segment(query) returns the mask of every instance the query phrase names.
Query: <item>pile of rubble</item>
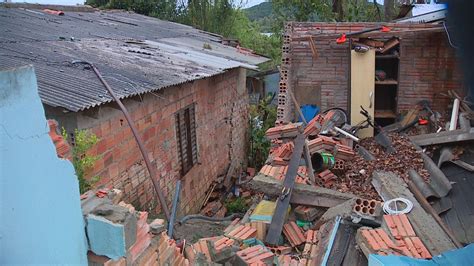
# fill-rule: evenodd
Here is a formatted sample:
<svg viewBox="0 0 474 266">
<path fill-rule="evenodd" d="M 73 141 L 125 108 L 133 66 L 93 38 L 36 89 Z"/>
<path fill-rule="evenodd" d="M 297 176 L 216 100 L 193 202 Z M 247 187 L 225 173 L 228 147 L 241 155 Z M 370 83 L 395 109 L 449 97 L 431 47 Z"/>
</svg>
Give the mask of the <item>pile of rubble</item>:
<svg viewBox="0 0 474 266">
<path fill-rule="evenodd" d="M 122 191 L 115 189 L 103 189 L 95 191 L 89 191 L 81 196 L 81 203 L 86 227 L 88 247 L 88 259 L 89 265 L 105 265 L 109 266 L 118 265 L 189 265 L 189 260 L 185 258 L 175 241 L 166 234 L 165 225 L 165 221 L 161 219 L 156 219 L 148 223 L 148 212 L 142 211 L 136 211 L 132 205 L 121 201 L 122 195 Z"/>
<path fill-rule="evenodd" d="M 165 231 L 165 221 L 158 219 L 147 223 L 147 212 L 135 212 L 132 206 L 120 201 L 120 193 L 114 190 L 90 192 L 83 197 L 83 209 L 86 222 L 90 250 L 89 262 L 93 264 L 110 265 L 220 265 L 325 265 L 329 264 L 366 265 L 373 255 L 385 256 L 392 255 L 423 259 L 430 259 L 446 251 L 462 247 L 428 202 L 426 198 L 443 198 L 451 189 L 451 185 L 433 161 L 417 145 L 418 138 L 424 147 L 425 136 L 408 137 L 404 135 L 381 130 L 378 136 L 359 140 L 350 126 L 340 124 L 341 112 L 330 111 L 317 116 L 304 126 L 300 123 L 281 124 L 269 129 L 265 134 L 271 142 L 270 155 L 257 174 L 254 169 L 248 169 L 232 186 L 224 185 L 224 176 L 212 184 L 208 192 L 200 214 L 183 217 L 176 228 L 176 232 L 193 218 L 220 224 L 221 228 L 208 237 L 195 238 L 199 233 L 184 236 L 176 240 Z M 226 216 L 229 212 L 224 203 L 230 198 L 239 198 L 250 207 L 245 214 Z"/>
<path fill-rule="evenodd" d="M 336 264 L 365 265 L 371 255 L 393 255 L 429 259 L 451 249 L 460 248 L 460 244 L 426 203 L 425 191 L 432 191 L 436 197 L 443 197 L 451 187 L 436 170 L 435 165 L 409 137 L 395 133 L 382 132 L 380 136 L 360 140 L 350 132 L 350 127 L 344 127 L 335 123 L 338 113 L 329 111 L 314 118 L 304 126 L 300 123 L 281 124 L 269 129 L 265 134 L 271 142 L 270 154 L 267 161 L 253 179 L 244 186 L 249 192 L 264 193 L 264 198 L 255 206 L 251 207 L 243 217 L 236 219 L 218 236 L 200 239 L 184 252 L 191 263 L 199 262 L 244 265 L 317 265 Z"/>
</svg>

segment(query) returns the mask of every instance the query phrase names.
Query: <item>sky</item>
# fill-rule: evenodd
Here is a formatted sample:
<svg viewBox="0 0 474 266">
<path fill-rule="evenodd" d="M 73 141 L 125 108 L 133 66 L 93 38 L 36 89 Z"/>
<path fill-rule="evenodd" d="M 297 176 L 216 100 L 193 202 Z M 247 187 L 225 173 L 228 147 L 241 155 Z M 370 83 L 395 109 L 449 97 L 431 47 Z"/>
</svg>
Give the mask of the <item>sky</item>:
<svg viewBox="0 0 474 266">
<path fill-rule="evenodd" d="M 85 0 L 12 0 L 12 2 L 23 2 L 30 3 L 49 4 L 53 4 L 70 5 L 83 4 Z M 244 4 L 243 8 L 247 8 L 261 3 L 265 1 L 266 0 L 242 0 Z M 377 0 L 378 3 L 382 4 L 384 0 Z M 369 2 L 373 2 L 373 0 L 368 0 Z M 1 3 L 4 0 L 0 0 Z"/>
<path fill-rule="evenodd" d="M 12 0 L 12 2 L 25 2 L 30 3 L 49 4 L 53 4 L 70 5 L 83 4 L 85 0 Z M 244 2 L 244 8 L 250 7 L 259 4 L 265 0 L 243 0 Z M 1 3 L 4 0 L 0 0 Z"/>
</svg>

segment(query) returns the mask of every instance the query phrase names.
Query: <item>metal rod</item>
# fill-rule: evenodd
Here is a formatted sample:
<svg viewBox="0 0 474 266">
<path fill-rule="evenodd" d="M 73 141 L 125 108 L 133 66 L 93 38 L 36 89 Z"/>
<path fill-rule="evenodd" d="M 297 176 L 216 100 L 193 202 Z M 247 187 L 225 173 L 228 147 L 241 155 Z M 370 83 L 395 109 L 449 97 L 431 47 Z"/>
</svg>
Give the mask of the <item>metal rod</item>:
<svg viewBox="0 0 474 266">
<path fill-rule="evenodd" d="M 126 119 L 128 123 L 135 138 L 141 153 L 144 159 L 145 163 L 150 175 L 154 188 L 159 200 L 161 208 L 163 211 L 168 222 L 171 217 L 166 203 L 166 200 L 161 190 L 158 181 L 155 179 L 158 177 L 155 168 L 152 166 L 147 154 L 145 147 L 141 138 L 138 132 L 128 111 L 119 98 L 115 94 L 112 89 L 104 79 L 97 68 L 92 64 L 86 61 L 75 60 L 71 63 L 76 64 L 82 64 L 89 65 L 107 90 L 116 103 L 118 104 Z"/>
<path fill-rule="evenodd" d="M 456 237 L 443 221 L 441 219 L 437 213 L 427 200 L 424 198 L 422 193 L 421 192 L 413 182 L 414 181 L 408 181 L 407 185 L 410 190 L 413 194 L 424 210 L 430 214 L 440 226 L 452 241 L 457 248 L 462 248 L 463 246 L 457 239 Z"/>
<path fill-rule="evenodd" d="M 360 139 L 349 133 L 341 129 L 336 126 L 333 128 L 340 133 L 341 133 L 346 136 L 357 142 L 361 141 L 360 140 Z"/>
<path fill-rule="evenodd" d="M 173 232 L 176 215 L 177 207 L 179 200 L 180 193 L 181 187 L 181 180 L 178 180 L 176 184 L 175 194 L 174 196 L 173 203 L 172 207 L 171 214 L 168 225 L 168 236 L 171 237 L 173 236 Z"/>
<path fill-rule="evenodd" d="M 341 217 L 339 216 L 338 215 L 335 219 L 335 224 L 331 233 L 329 241 L 325 254 L 321 263 L 321 266 L 326 266 L 331 252 L 333 247 L 339 226 L 341 222 Z"/>
</svg>

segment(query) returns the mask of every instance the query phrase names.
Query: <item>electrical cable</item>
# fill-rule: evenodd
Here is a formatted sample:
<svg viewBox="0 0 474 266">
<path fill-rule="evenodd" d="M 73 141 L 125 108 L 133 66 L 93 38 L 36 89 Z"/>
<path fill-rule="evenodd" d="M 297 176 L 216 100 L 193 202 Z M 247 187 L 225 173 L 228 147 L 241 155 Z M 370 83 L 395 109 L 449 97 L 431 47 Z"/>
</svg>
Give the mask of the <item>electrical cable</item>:
<svg viewBox="0 0 474 266">
<path fill-rule="evenodd" d="M 413 208 L 413 203 L 409 200 L 404 198 L 398 197 L 400 198 L 396 198 L 386 201 L 383 205 L 383 211 L 387 214 L 394 215 L 401 214 L 405 214 L 410 212 Z M 398 211 L 397 202 L 401 202 L 405 204 L 407 206 L 403 209 Z M 395 210 L 391 209 L 390 205 L 394 202 Z"/>
<path fill-rule="evenodd" d="M 446 26 L 446 23 L 443 21 L 442 23 L 444 28 L 447 35 L 448 41 L 452 48 L 453 47 L 455 49 L 459 49 L 458 46 L 457 46 L 452 43 L 450 35 L 448 30 Z"/>
</svg>

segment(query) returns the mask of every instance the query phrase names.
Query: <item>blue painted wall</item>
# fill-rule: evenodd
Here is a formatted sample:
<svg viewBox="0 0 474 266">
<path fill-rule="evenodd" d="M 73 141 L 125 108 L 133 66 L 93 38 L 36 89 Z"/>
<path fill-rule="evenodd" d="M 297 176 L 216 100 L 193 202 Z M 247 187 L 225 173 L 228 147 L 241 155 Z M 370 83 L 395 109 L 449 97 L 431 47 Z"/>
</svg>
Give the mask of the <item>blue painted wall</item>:
<svg viewBox="0 0 474 266">
<path fill-rule="evenodd" d="M 32 66 L 28 66 L 9 71 L 0 72 L 0 264 L 87 264 L 86 253 L 86 238 L 80 204 L 78 184 L 72 164 L 68 161 L 59 159 L 56 155 L 55 147 L 48 134 L 48 128 L 43 108 L 38 95 L 35 73 Z"/>
</svg>

